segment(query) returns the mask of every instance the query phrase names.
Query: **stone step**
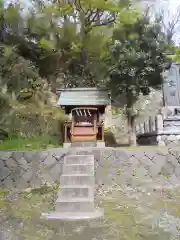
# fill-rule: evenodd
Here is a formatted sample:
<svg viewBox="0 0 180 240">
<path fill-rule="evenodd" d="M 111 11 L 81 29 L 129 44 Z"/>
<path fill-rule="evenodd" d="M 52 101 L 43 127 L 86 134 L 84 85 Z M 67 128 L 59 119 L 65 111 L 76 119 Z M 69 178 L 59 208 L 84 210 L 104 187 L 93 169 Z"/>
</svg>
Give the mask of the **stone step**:
<svg viewBox="0 0 180 240">
<path fill-rule="evenodd" d="M 58 199 L 71 198 L 86 198 L 91 197 L 89 198 L 94 198 L 94 189 L 95 188 L 91 187 L 84 185 L 85 186 L 79 185 L 64 185 L 66 186 L 61 186 L 60 191 L 58 194 Z"/>
<path fill-rule="evenodd" d="M 94 205 L 94 200 L 90 198 L 75 198 L 71 199 L 58 199 L 56 202 L 56 211 L 59 212 L 93 212 L 95 210 Z"/>
<path fill-rule="evenodd" d="M 72 144 L 71 142 L 71 147 L 74 147 L 72 148 L 77 147 L 75 148 L 79 147 L 83 147 L 81 148 L 86 147 L 96 147 L 97 145 L 97 143 L 95 142 L 73 142 Z"/>
<path fill-rule="evenodd" d="M 63 169 L 63 173 L 66 174 L 70 173 L 74 174 L 77 173 L 84 174 L 88 173 L 86 174 L 90 174 L 94 175 L 94 165 L 92 164 L 64 164 Z"/>
<path fill-rule="evenodd" d="M 93 186 L 94 184 L 94 175 L 92 174 L 62 174 L 60 178 L 60 182 L 61 186 L 68 185 L 88 185 Z"/>
<path fill-rule="evenodd" d="M 41 219 L 49 220 L 53 220 L 70 221 L 87 220 L 91 220 L 101 218 L 104 216 L 104 212 L 103 209 L 96 209 L 95 207 L 95 211 L 91 212 L 56 212 L 44 213 L 41 215 Z"/>
<path fill-rule="evenodd" d="M 64 164 L 94 164 L 94 156 L 92 155 L 69 155 L 65 157 L 64 160 Z"/>
</svg>

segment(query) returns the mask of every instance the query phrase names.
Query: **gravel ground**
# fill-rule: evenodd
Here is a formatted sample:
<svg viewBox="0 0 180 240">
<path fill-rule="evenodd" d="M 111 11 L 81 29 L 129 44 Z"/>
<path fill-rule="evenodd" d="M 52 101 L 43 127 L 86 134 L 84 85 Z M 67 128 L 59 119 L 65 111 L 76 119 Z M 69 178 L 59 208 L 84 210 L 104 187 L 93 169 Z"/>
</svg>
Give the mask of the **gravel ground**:
<svg viewBox="0 0 180 240">
<path fill-rule="evenodd" d="M 0 194 L 0 220 L 1 218 L 0 237 L 1 240 L 39 240 L 43 239 L 50 240 L 57 240 L 61 239 L 70 240 L 90 240 L 94 239 L 101 240 L 127 240 L 139 240 L 143 239 L 154 240 L 171 240 L 180 239 L 180 209 L 179 205 L 180 197 L 180 191 L 178 188 L 174 189 L 159 189 L 147 191 L 140 187 L 136 188 L 129 187 L 123 188 L 115 184 L 114 186 L 105 190 L 102 185 L 97 187 L 96 200 L 97 205 L 104 208 L 105 212 L 105 219 L 89 222 L 80 222 L 68 223 L 43 221 L 39 219 L 42 212 L 47 212 L 53 210 L 55 198 L 56 200 L 57 187 L 48 187 L 39 189 L 32 191 L 29 190 L 23 193 L 11 193 L 2 191 Z"/>
</svg>

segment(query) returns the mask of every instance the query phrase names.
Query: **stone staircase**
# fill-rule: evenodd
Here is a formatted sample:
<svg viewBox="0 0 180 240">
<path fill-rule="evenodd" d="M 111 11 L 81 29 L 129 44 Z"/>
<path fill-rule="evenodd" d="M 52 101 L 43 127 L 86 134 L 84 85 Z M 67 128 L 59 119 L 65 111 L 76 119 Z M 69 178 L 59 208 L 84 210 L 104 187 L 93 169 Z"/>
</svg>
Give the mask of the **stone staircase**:
<svg viewBox="0 0 180 240">
<path fill-rule="evenodd" d="M 67 155 L 64 160 L 63 173 L 60 178 L 60 189 L 58 193 L 58 196 L 55 207 L 55 212 L 45 215 L 49 219 L 74 220 L 98 218 L 103 216 L 103 211 L 95 208 L 94 199 L 94 183 L 95 179 L 94 174 L 94 155 L 84 155 Z"/>
</svg>

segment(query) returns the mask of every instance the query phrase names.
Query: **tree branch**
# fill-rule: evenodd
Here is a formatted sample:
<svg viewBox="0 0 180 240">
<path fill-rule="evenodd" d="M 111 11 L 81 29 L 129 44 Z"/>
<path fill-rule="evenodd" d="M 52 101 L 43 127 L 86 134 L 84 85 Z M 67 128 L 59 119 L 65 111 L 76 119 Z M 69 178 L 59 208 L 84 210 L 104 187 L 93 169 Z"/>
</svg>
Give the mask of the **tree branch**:
<svg viewBox="0 0 180 240">
<path fill-rule="evenodd" d="M 104 21 L 99 23 L 100 24 L 97 23 L 93 24 L 93 27 L 104 26 L 108 25 L 112 23 L 115 23 L 116 19 L 115 15 L 114 17 L 109 18 L 105 20 Z"/>
</svg>

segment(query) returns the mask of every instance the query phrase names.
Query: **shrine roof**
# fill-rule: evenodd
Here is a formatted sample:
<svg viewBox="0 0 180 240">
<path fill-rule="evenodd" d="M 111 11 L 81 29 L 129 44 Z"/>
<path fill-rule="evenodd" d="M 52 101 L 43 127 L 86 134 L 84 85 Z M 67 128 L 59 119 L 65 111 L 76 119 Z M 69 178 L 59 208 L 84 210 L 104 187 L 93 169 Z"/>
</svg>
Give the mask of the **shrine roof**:
<svg viewBox="0 0 180 240">
<path fill-rule="evenodd" d="M 57 103 L 57 106 L 106 106 L 110 104 L 110 102 L 109 93 L 107 89 L 89 88 L 68 88 L 64 89 L 58 89 L 57 92 L 58 96 L 59 94 L 59 99 Z"/>
</svg>

